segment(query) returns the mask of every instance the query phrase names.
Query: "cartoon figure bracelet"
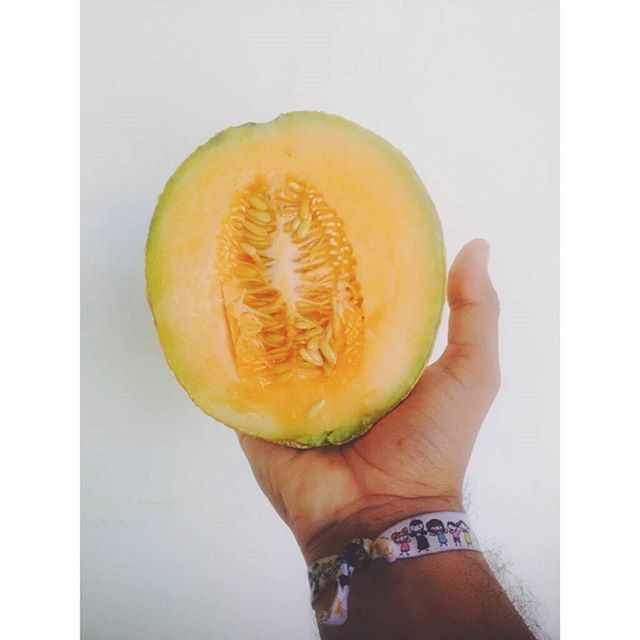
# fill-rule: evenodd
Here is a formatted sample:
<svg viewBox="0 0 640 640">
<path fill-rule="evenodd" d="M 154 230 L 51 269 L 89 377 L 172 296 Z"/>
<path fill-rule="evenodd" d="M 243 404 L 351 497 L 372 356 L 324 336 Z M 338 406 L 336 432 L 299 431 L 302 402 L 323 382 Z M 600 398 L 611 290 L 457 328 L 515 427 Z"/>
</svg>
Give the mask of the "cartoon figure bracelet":
<svg viewBox="0 0 640 640">
<path fill-rule="evenodd" d="M 342 555 L 332 555 L 321 558 L 308 567 L 308 577 L 311 590 L 312 607 L 316 608 L 319 598 L 331 588 L 335 588 L 335 595 L 328 609 L 315 610 L 319 623 L 330 625 L 342 625 L 348 618 L 348 600 L 352 576 L 356 570 L 366 566 L 371 560 L 384 559 L 389 563 L 402 558 L 419 557 L 443 552 L 461 550 L 480 551 L 477 539 L 466 522 L 467 514 L 460 512 L 438 512 L 414 516 L 400 522 L 382 533 L 374 540 L 367 538 L 357 538 L 348 543 Z"/>
</svg>

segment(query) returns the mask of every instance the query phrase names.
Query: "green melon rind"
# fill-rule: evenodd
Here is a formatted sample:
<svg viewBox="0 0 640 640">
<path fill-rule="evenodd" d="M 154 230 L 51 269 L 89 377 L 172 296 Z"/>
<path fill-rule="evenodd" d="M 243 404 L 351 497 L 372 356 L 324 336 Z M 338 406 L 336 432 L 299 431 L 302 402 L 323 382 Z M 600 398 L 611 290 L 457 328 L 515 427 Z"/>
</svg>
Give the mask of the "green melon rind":
<svg viewBox="0 0 640 640">
<path fill-rule="evenodd" d="M 201 157 L 221 145 L 237 141 L 252 134 L 255 126 L 273 126 L 301 119 L 308 121 L 318 120 L 324 123 L 349 129 L 385 151 L 391 160 L 410 176 L 418 201 L 422 201 L 430 231 L 435 235 L 438 252 L 435 277 L 440 284 L 440 290 L 436 302 L 437 310 L 425 335 L 430 337 L 423 352 L 418 354 L 410 371 L 409 382 L 402 385 L 392 397 L 385 408 L 356 422 L 319 434 L 290 436 L 285 439 L 268 441 L 278 444 L 300 448 L 312 448 L 330 445 L 342 445 L 363 435 L 380 419 L 392 410 L 408 396 L 422 374 L 434 346 L 437 332 L 441 321 L 445 295 L 446 269 L 443 235 L 439 218 L 430 197 L 413 166 L 400 150 L 383 138 L 353 122 L 341 117 L 316 111 L 299 111 L 283 114 L 268 123 L 248 123 L 223 130 L 197 149 L 181 164 L 168 181 L 158 200 L 150 225 L 145 251 L 146 265 L 147 298 L 157 327 L 151 294 L 154 278 L 154 240 L 158 236 L 165 204 L 170 201 L 174 189 Z M 232 425 L 221 423 L 235 431 L 263 439 L 260 435 Z M 202 409 L 174 371 L 165 355 L 168 365 L 195 405 Z M 216 420 L 215 416 L 207 414 Z"/>
</svg>

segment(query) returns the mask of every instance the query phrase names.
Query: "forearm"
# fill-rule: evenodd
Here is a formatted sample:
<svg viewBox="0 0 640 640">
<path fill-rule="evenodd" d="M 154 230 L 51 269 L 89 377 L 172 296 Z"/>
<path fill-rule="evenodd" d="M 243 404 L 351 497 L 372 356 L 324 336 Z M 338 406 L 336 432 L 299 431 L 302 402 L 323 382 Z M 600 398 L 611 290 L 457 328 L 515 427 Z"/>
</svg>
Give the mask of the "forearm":
<svg viewBox="0 0 640 640">
<path fill-rule="evenodd" d="M 421 640 L 426 637 L 436 639 L 492 640 L 529 639 L 533 637 L 492 573 L 482 555 L 476 552 L 462 551 L 444 553 L 429 557 L 400 560 L 391 564 L 381 561 L 374 562 L 354 575 L 349 603 L 349 618 L 343 626 L 335 627 L 320 625 L 321 637 L 325 640 L 353 639 L 382 640 Z"/>
<path fill-rule="evenodd" d="M 319 625 L 323 640 L 345 639 L 393 640 L 433 638 L 474 640 L 497 639 L 529 639 L 533 637 L 498 582 L 480 552 L 464 550 L 398 560 L 391 564 L 378 559 L 354 573 L 350 595 L 348 619 L 344 625 L 335 627 Z M 357 536 L 376 537 L 379 532 L 401 520 L 416 514 L 461 509 L 459 497 L 444 497 L 435 499 L 389 500 L 381 498 L 378 504 L 358 512 L 346 521 L 330 527 L 304 547 L 306 559 L 310 562 L 329 553 L 339 553 L 347 542 Z"/>
</svg>

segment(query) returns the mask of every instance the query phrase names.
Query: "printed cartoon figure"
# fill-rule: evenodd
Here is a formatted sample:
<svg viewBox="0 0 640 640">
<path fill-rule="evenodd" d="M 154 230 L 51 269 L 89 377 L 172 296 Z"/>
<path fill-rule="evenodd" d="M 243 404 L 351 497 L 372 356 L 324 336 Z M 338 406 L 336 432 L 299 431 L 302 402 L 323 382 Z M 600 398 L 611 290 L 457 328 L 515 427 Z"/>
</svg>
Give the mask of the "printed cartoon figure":
<svg viewBox="0 0 640 640">
<path fill-rule="evenodd" d="M 452 521 L 447 521 L 447 528 L 449 532 L 452 536 L 455 546 L 458 547 L 462 546 L 461 538 L 460 538 L 462 531 L 460 527 L 461 522 L 456 523 Z"/>
<path fill-rule="evenodd" d="M 457 523 L 463 534 L 463 536 L 468 547 L 473 545 L 473 542 L 469 526 L 462 520 Z"/>
<path fill-rule="evenodd" d="M 400 555 L 409 555 L 410 549 L 410 542 L 411 538 L 408 530 L 405 526 L 402 530 L 392 533 L 391 536 L 392 539 L 395 543 L 400 545 Z"/>
<path fill-rule="evenodd" d="M 438 542 L 440 543 L 440 547 L 448 546 L 448 540 L 446 536 L 444 523 L 438 519 L 430 519 L 426 524 L 426 528 L 430 536 L 437 536 Z"/>
<path fill-rule="evenodd" d="M 425 531 L 423 522 L 419 519 L 415 519 L 410 522 L 409 527 L 410 531 L 408 535 L 416 539 L 418 553 L 429 549 L 430 545 L 427 532 Z"/>
</svg>

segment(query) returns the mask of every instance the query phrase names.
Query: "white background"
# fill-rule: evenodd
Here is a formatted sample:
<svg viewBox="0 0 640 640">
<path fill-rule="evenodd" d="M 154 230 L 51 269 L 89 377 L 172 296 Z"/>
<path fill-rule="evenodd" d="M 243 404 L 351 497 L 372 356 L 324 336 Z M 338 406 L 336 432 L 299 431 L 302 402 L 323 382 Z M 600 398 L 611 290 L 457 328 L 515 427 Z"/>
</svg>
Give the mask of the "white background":
<svg viewBox="0 0 640 640">
<path fill-rule="evenodd" d="M 489 547 L 497 547 L 524 588 L 539 602 L 536 617 L 551 639 L 558 636 L 558 36 L 555 1 L 304 2 L 84 1 L 82 28 L 82 401 L 83 637 L 87 640 L 313 638 L 314 627 L 308 606 L 304 565 L 291 536 L 257 489 L 231 432 L 218 426 L 191 404 L 164 364 L 144 297 L 143 252 L 147 228 L 157 195 L 179 161 L 221 128 L 251 120 L 268 120 L 285 111 L 310 107 L 344 115 L 384 136 L 404 151 L 424 180 L 441 215 L 450 259 L 467 239 L 482 235 L 492 243 L 492 271 L 501 299 L 503 387 L 479 438 L 469 471 L 470 508 L 478 535 Z"/>
</svg>

